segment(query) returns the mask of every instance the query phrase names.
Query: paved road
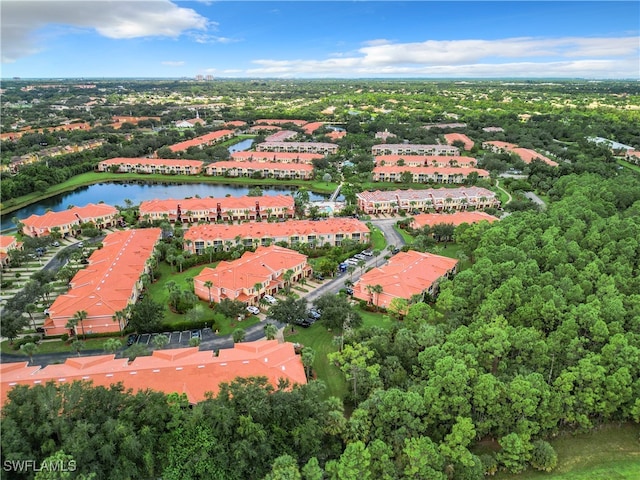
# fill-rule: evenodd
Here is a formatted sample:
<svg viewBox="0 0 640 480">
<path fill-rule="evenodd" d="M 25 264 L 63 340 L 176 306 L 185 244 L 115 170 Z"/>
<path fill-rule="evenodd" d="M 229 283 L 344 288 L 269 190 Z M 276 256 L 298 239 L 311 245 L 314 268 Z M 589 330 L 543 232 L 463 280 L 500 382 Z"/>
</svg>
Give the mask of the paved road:
<svg viewBox="0 0 640 480">
<path fill-rule="evenodd" d="M 318 298 L 326 293 L 335 294 L 345 287 L 345 282 L 348 278 L 355 282 L 365 270 L 384 264 L 384 251 L 377 257 L 367 257 L 365 269 L 357 268 L 352 277 L 347 273 L 342 273 L 333 278 L 328 280 L 305 296 L 310 305 Z M 231 335 L 217 335 L 209 329 L 203 329 L 200 346 L 200 350 L 216 350 L 233 347 L 234 343 Z M 396 232 L 393 227 L 397 222 L 396 218 L 389 219 L 377 219 L 370 222 L 382 231 L 389 245 L 394 245 L 399 248 L 405 243 L 401 235 Z M 40 354 L 35 354 L 33 364 L 44 366 L 49 364 L 62 363 L 68 358 L 72 358 L 78 355 L 72 352 L 60 352 L 62 353 Z M 259 323 L 248 327 L 245 331 L 245 341 L 254 341 L 264 338 L 264 328 L 267 323 L 274 323 L 278 328 L 282 328 L 286 325 L 268 320 L 264 320 Z M 6 354 L 0 353 L 0 362 L 26 362 L 28 358 L 20 354 Z M 87 350 L 80 352 L 82 356 L 105 355 L 104 350 Z M 171 347 L 184 347 L 188 345 L 188 341 L 175 343 L 172 338 Z M 56 255 L 45 267 L 55 268 L 51 264 L 58 256 Z M 117 356 L 122 356 L 126 346 L 117 352 Z M 76 244 L 72 245 L 68 249 L 77 248 Z"/>
<path fill-rule="evenodd" d="M 540 210 L 544 210 L 546 209 L 546 205 L 544 201 L 538 197 L 535 193 L 531 192 L 525 192 L 524 195 L 531 200 L 540 207 Z"/>
</svg>

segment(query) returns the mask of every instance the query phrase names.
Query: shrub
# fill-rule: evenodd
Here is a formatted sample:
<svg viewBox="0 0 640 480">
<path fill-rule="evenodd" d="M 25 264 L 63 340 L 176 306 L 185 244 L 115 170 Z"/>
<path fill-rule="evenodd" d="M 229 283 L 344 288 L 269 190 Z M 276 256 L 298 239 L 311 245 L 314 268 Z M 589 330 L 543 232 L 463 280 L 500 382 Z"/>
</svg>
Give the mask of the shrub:
<svg viewBox="0 0 640 480">
<path fill-rule="evenodd" d="M 63 343 L 66 343 L 68 341 L 69 337 L 69 335 L 65 333 L 66 334 L 61 335 L 60 338 Z"/>
<path fill-rule="evenodd" d="M 533 449 L 530 462 L 533 467 L 538 470 L 548 472 L 552 471 L 556 467 L 558 459 L 557 454 L 552 446 L 547 442 L 543 440 L 538 440 L 533 443 Z"/>
</svg>

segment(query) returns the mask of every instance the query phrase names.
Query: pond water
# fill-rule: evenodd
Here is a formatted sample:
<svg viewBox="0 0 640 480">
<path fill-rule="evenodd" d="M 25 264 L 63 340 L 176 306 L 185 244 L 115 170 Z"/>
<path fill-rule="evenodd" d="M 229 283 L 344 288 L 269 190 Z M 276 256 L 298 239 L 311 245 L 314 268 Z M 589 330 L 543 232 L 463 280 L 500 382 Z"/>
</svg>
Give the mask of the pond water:
<svg viewBox="0 0 640 480">
<path fill-rule="evenodd" d="M 34 214 L 42 215 L 49 209 L 56 211 L 61 211 L 67 209 L 69 205 L 80 206 L 101 201 L 114 206 L 118 205 L 125 206 L 124 200 L 129 199 L 136 205 L 145 200 L 196 197 L 194 196 L 219 198 L 229 195 L 234 197 L 245 196 L 248 192 L 251 186 L 202 183 L 154 183 L 142 182 L 108 182 L 91 185 L 45 199 L 1 217 L 1 232 L 15 230 L 15 224 L 10 220 L 15 217 L 21 220 Z M 270 186 L 261 186 L 264 195 L 291 195 L 298 189 L 294 187 Z M 329 195 L 320 194 L 309 192 L 311 201 L 321 201 L 329 199 Z"/>
</svg>

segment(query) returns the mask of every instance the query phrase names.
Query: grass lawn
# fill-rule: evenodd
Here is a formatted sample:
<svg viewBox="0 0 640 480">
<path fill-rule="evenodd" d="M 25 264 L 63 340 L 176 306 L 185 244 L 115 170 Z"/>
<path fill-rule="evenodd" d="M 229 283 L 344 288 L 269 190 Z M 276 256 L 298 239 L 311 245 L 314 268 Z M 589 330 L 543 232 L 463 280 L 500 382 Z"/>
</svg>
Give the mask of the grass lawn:
<svg viewBox="0 0 640 480">
<path fill-rule="evenodd" d="M 64 353 L 75 352 L 71 348 L 70 343 L 66 343 L 59 340 L 49 340 L 38 343 L 38 349 L 34 354 Z M 84 346 L 80 353 L 82 356 L 82 352 L 86 350 L 103 350 L 103 345 L 110 337 L 102 337 L 100 338 L 90 338 L 83 342 Z M 0 349 L 3 353 L 16 355 L 21 353 L 20 350 L 14 350 L 7 339 L 0 344 Z M 119 337 L 116 332 L 113 337 L 121 339 L 123 345 L 126 345 L 126 338 Z M 25 361 L 29 358 L 25 355 Z"/>
<path fill-rule="evenodd" d="M 356 309 L 361 316 L 363 320 L 363 327 L 372 327 L 374 326 L 386 329 L 390 329 L 397 323 L 389 315 L 381 313 L 375 312 L 370 312 L 356 307 Z"/>
<path fill-rule="evenodd" d="M 413 242 L 413 237 L 404 230 L 395 225 L 394 230 L 399 234 L 400 234 L 407 245 L 411 245 Z"/>
<path fill-rule="evenodd" d="M 338 348 L 333 342 L 334 334 L 318 323 L 316 323 L 309 328 L 295 327 L 295 332 L 291 334 L 290 327 L 285 327 L 285 340 L 287 341 L 300 343 L 311 348 L 315 351 L 315 358 L 313 367 L 318 379 L 323 381 L 327 386 L 326 397 L 334 396 L 344 400 L 347 390 L 347 386 L 345 378 L 339 368 L 329 362 L 327 355 L 338 350 Z"/>
<path fill-rule="evenodd" d="M 628 168 L 637 173 L 640 173 L 640 166 L 631 163 L 621 159 L 616 159 L 617 163 L 622 166 Z"/>
<path fill-rule="evenodd" d="M 371 228 L 370 226 L 371 232 L 371 241 L 373 250 L 378 250 L 383 253 L 387 245 L 386 239 L 382 233 L 378 228 L 375 227 Z"/>
<path fill-rule="evenodd" d="M 640 425 L 627 424 L 620 427 L 616 425 L 607 425 L 596 431 L 586 434 L 562 436 L 550 442 L 558 453 L 558 465 L 554 471 L 550 473 L 539 472 L 531 470 L 519 475 L 501 473 L 494 476 L 498 480 L 524 480 L 549 478 L 555 480 L 600 480 L 635 479 L 639 478 L 640 466 L 640 449 L 638 445 L 638 439 L 640 435 Z"/>
</svg>

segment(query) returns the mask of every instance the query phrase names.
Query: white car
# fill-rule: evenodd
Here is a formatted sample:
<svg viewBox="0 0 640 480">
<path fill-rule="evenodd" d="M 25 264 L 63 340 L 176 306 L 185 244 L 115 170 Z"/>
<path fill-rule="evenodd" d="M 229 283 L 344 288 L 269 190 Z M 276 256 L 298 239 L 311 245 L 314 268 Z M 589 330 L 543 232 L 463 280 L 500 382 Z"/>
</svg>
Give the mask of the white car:
<svg viewBox="0 0 640 480">
<path fill-rule="evenodd" d="M 247 306 L 246 309 L 248 312 L 254 315 L 258 315 L 260 312 L 259 308 L 255 306 Z"/>
<path fill-rule="evenodd" d="M 358 263 L 358 261 L 354 259 L 348 259 L 343 262 L 349 265 L 354 265 L 355 267 Z"/>
<path fill-rule="evenodd" d="M 272 305 L 275 305 L 277 302 L 277 300 L 273 297 L 270 295 L 266 295 L 263 297 L 265 300 L 265 301 Z"/>
</svg>

